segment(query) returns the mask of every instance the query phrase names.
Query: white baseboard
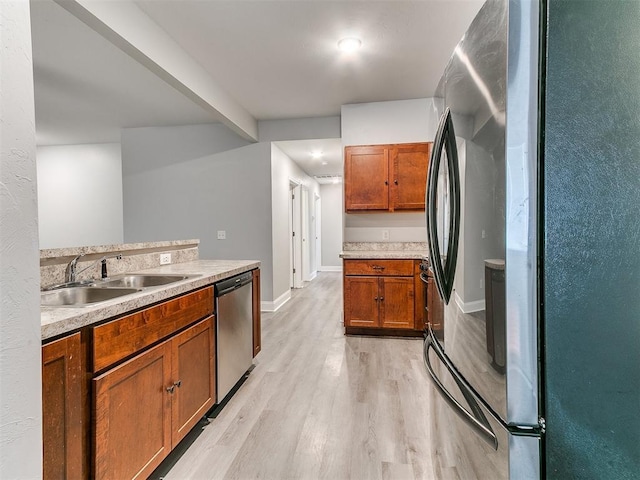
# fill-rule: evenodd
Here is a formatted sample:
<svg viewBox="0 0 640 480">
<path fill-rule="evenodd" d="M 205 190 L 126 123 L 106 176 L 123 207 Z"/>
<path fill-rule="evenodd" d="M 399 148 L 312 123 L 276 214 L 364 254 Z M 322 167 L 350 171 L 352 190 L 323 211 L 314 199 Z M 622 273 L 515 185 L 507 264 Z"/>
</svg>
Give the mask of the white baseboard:
<svg viewBox="0 0 640 480">
<path fill-rule="evenodd" d="M 343 267 L 341 266 L 321 266 L 319 270 L 325 272 L 341 272 L 343 271 Z"/>
<path fill-rule="evenodd" d="M 261 311 L 270 312 L 275 312 L 287 302 L 291 299 L 291 290 L 288 290 L 279 297 L 273 301 L 261 301 Z"/>
<path fill-rule="evenodd" d="M 464 314 L 485 310 L 485 300 L 480 300 L 464 303 L 457 293 L 455 291 L 455 301 L 457 305 Z"/>
</svg>

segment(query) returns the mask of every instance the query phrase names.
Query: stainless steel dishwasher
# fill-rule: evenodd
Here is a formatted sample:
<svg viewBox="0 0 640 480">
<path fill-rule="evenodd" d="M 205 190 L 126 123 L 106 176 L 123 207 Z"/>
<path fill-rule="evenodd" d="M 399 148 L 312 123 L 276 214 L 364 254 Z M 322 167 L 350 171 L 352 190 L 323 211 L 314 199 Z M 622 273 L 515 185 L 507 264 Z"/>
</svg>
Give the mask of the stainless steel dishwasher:
<svg viewBox="0 0 640 480">
<path fill-rule="evenodd" d="M 217 396 L 216 403 L 220 404 L 252 365 L 253 353 L 252 287 L 252 272 L 247 272 L 219 282 L 215 284 L 215 293 L 217 324 L 216 334 L 217 354 Z"/>
</svg>

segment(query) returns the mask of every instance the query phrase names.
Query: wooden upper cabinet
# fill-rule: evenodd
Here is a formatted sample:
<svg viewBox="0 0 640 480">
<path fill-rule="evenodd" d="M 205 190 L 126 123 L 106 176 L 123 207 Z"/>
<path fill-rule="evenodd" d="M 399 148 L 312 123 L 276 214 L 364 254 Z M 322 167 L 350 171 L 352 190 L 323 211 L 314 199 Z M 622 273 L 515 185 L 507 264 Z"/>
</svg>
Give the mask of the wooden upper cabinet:
<svg viewBox="0 0 640 480">
<path fill-rule="evenodd" d="M 359 146 L 346 147 L 345 152 L 345 200 L 346 210 L 389 210 L 389 149 L 385 145 Z"/>
<path fill-rule="evenodd" d="M 367 146 L 349 146 L 345 148 L 345 208 L 346 212 L 363 211 L 387 211 L 408 210 L 419 211 L 425 209 L 425 194 L 428 164 L 432 143 L 411 143 L 409 144 L 375 145 Z"/>
<path fill-rule="evenodd" d="M 393 145 L 390 150 L 391 181 L 391 203 L 394 210 L 425 210 L 425 203 L 426 185 L 428 165 L 431 148 L 431 143 L 419 143 L 417 144 Z"/>
</svg>

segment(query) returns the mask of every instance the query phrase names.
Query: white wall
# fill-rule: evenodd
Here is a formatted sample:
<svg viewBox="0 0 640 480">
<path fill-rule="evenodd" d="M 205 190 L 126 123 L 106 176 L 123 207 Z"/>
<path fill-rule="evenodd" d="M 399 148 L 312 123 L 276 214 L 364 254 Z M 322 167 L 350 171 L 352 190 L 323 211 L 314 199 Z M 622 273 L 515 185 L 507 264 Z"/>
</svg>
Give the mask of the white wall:
<svg viewBox="0 0 640 480">
<path fill-rule="evenodd" d="M 438 100 L 430 98 L 410 100 L 342 105 L 342 146 L 396 143 L 433 142 L 438 122 L 437 108 Z M 345 214 L 344 242 L 382 242 L 382 229 L 389 230 L 391 242 L 413 241 L 426 242 L 426 226 L 424 213 L 418 212 Z"/>
<path fill-rule="evenodd" d="M 272 300 L 273 266 L 272 261 L 270 143 L 249 144 L 225 127 L 217 125 L 126 129 L 122 134 L 124 210 L 124 234 L 126 242 L 153 241 L 187 238 L 200 238 L 200 259 L 256 259 L 262 262 L 262 299 L 268 301 Z M 226 240 L 217 240 L 217 230 L 226 230 Z"/>
<path fill-rule="evenodd" d="M 330 117 L 321 117 L 269 120 L 262 120 L 258 122 L 259 142 L 271 141 L 300 140 L 334 138 L 340 138 L 340 122 L 341 120 L 339 116 L 332 116 Z"/>
<path fill-rule="evenodd" d="M 29 1 L 0 2 L 0 126 L 0 382 L 0 479 L 39 479 L 42 474 L 41 341 L 39 290 L 40 286 L 39 263 L 34 97 Z"/>
<path fill-rule="evenodd" d="M 39 227 L 40 248 L 56 248 L 123 243 L 122 166 L 120 144 L 107 144 L 47 146 L 38 147 L 37 152 Z"/>
<path fill-rule="evenodd" d="M 275 145 L 271 143 L 271 157 L 272 207 L 273 223 L 272 221 L 273 247 L 272 251 L 274 268 L 273 281 L 273 300 L 278 303 L 285 301 L 290 293 L 289 260 L 289 248 L 290 242 L 288 217 L 290 196 L 289 192 L 290 182 L 292 180 L 308 190 L 309 197 L 313 198 L 314 194 L 319 194 L 319 187 L 316 181 L 310 177 L 306 173 Z"/>
<path fill-rule="evenodd" d="M 320 185 L 320 195 L 322 204 L 321 213 L 321 236 L 322 264 L 320 269 L 326 271 L 338 270 L 342 268 L 342 261 L 339 255 L 342 250 L 342 245 L 343 241 L 342 236 L 343 188 L 343 183 L 337 184 L 326 184 Z"/>
</svg>

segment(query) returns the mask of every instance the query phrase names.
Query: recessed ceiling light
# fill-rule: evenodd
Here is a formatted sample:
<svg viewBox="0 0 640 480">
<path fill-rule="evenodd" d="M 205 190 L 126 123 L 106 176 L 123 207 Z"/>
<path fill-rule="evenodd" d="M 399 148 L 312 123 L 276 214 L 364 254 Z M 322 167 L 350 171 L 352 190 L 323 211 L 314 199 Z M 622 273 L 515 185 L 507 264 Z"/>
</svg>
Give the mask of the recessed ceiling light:
<svg viewBox="0 0 640 480">
<path fill-rule="evenodd" d="M 323 156 L 323 152 L 321 151 L 315 150 L 317 151 L 312 151 L 311 154 L 312 158 L 317 159 L 321 158 Z"/>
<path fill-rule="evenodd" d="M 326 161 L 322 161 L 322 163 L 321 161 L 322 165 L 326 165 L 329 163 Z"/>
<path fill-rule="evenodd" d="M 342 51 L 346 53 L 352 53 L 356 51 L 361 47 L 362 43 L 360 39 L 353 37 L 342 38 L 338 43 L 338 48 Z"/>
</svg>

